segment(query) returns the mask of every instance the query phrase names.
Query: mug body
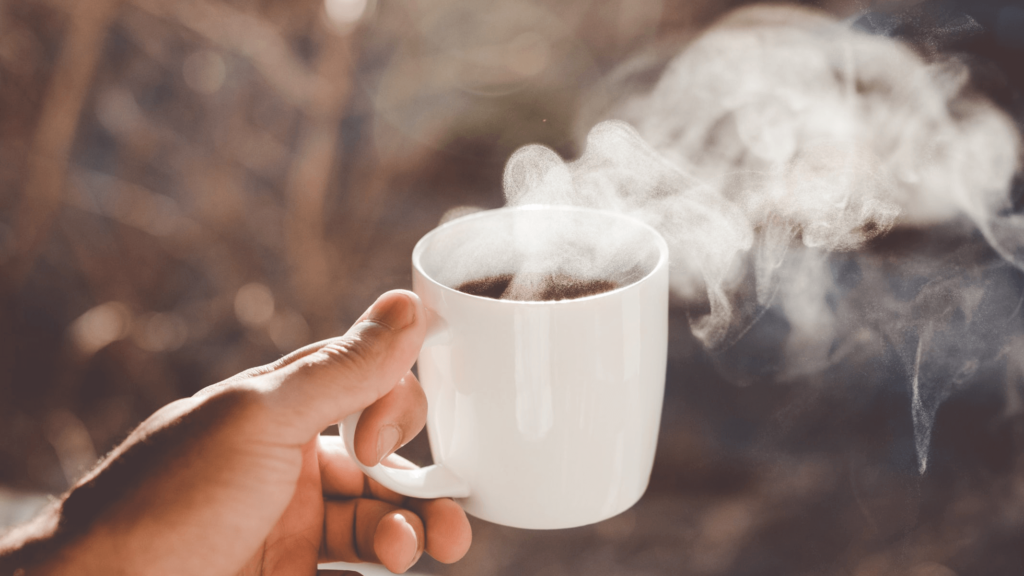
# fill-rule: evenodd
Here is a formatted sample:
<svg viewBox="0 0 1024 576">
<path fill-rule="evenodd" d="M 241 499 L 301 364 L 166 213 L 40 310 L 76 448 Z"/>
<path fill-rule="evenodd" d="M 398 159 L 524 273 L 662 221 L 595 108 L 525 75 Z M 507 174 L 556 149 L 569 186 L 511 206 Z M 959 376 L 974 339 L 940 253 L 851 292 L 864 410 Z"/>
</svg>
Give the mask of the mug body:
<svg viewBox="0 0 1024 576">
<path fill-rule="evenodd" d="M 429 333 L 418 361 L 419 378 L 428 397 L 428 431 L 433 459 L 469 483 L 471 494 L 459 502 L 473 516 L 507 526 L 544 529 L 580 526 L 609 518 L 631 507 L 646 490 L 655 451 L 663 397 L 667 348 L 668 254 L 663 238 L 645 224 L 620 214 L 572 207 L 521 207 L 481 212 L 450 222 L 424 237 L 414 251 L 413 286 L 431 315 Z M 521 270 L 533 246 L 549 246 L 559 238 L 538 238 L 534 230 L 568 218 L 577 225 L 601 231 L 597 236 L 573 237 L 576 249 L 588 242 L 629 242 L 629 247 L 596 246 L 589 254 L 629 259 L 630 281 L 611 291 L 576 299 L 555 301 L 496 300 L 457 291 L 458 282 Z M 451 260 L 465 257 L 483 261 L 461 268 Z M 506 250 L 502 256 L 488 256 L 487 250 Z"/>
</svg>

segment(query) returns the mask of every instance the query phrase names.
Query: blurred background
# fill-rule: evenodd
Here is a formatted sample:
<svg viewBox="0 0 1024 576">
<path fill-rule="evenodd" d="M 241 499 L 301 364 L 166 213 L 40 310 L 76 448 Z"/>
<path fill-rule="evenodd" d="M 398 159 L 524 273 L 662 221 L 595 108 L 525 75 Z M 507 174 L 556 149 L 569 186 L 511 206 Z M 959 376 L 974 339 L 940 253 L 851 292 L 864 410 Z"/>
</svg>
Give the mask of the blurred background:
<svg viewBox="0 0 1024 576">
<path fill-rule="evenodd" d="M 411 287 L 409 258 L 415 241 L 454 209 L 502 206 L 502 171 L 507 158 L 522 145 L 539 142 L 572 159 L 597 112 L 618 97 L 616 77 L 657 72 L 689 39 L 743 1 L 581 0 L 490 2 L 463 0 L 3 0 L 0 4 L 0 527 L 23 519 L 51 494 L 59 494 L 156 408 L 253 365 L 266 363 L 303 344 L 341 333 L 383 290 Z M 964 388 L 942 404 L 933 428 L 932 465 L 923 476 L 915 463 L 910 392 L 890 357 L 798 382 L 772 380 L 771 351 L 754 337 L 723 353 L 709 354 L 692 336 L 683 306 L 673 306 L 666 404 L 651 487 L 634 509 L 593 527 L 547 533 L 507 529 L 474 520 L 475 545 L 463 562 L 445 567 L 425 557 L 415 570 L 434 574 L 991 575 L 1024 574 L 1024 394 L 1008 395 L 1001 385 Z M 872 2 L 830 0 L 807 4 L 842 19 L 887 18 L 884 32 L 902 39 L 926 56 L 938 50 L 968 55 L 977 88 L 1021 124 L 1024 119 L 1024 8 L 1004 2 Z M 918 230 L 871 247 L 880 254 L 914 243 L 933 245 L 936 237 Z M 963 35 L 934 24 L 966 13 L 980 26 Z M 1006 372 L 979 374 L 981 380 L 1024 380 L 1024 362 L 1010 360 Z M 416 462 L 430 461 L 422 436 L 402 451 Z M 1002 281 L 1021 294 L 1024 280 L 1015 270 Z"/>
</svg>

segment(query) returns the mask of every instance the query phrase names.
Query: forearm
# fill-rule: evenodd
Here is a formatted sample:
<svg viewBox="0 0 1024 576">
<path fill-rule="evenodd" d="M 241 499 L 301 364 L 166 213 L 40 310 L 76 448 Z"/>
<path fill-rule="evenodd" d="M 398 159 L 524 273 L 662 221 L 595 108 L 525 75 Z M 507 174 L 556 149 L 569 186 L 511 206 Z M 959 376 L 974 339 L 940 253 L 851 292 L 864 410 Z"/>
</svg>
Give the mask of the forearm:
<svg viewBox="0 0 1024 576">
<path fill-rule="evenodd" d="M 74 573 L 78 574 L 109 573 L 107 563 L 117 558 L 103 551 L 110 547 L 100 544 L 113 544 L 110 537 L 101 537 L 102 530 L 96 530 L 96 523 L 103 510 L 108 509 L 133 486 L 138 484 L 137 478 L 132 478 L 130 466 L 118 466 L 115 456 L 125 450 L 123 445 L 102 461 L 68 493 L 48 505 L 30 521 L 0 535 L 0 576 Z M 99 565 L 93 560 L 103 560 Z"/>
<path fill-rule="evenodd" d="M 119 538 L 113 537 L 109 530 L 92 525 L 91 519 L 80 517 L 75 512 L 77 506 L 73 501 L 82 497 L 90 500 L 94 496 L 78 486 L 63 498 L 50 504 L 30 521 L 0 535 L 0 576 L 40 576 L 73 574 L 114 576 L 119 573 L 117 569 L 120 560 L 118 552 Z"/>
</svg>

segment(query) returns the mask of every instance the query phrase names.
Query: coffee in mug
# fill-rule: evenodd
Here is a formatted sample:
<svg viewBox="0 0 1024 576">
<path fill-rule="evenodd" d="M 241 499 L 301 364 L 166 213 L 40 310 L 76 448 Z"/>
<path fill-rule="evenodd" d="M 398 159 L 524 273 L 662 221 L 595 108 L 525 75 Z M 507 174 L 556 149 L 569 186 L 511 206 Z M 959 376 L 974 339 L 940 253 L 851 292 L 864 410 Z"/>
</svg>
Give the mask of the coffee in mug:
<svg viewBox="0 0 1024 576">
<path fill-rule="evenodd" d="M 549 276 L 542 281 L 542 288 L 535 298 L 540 301 L 563 300 L 574 299 L 594 295 L 613 290 L 617 287 L 615 283 L 607 280 L 586 280 L 564 276 Z M 511 299 L 504 296 L 515 277 L 511 274 L 504 274 L 468 281 L 458 286 L 457 290 L 468 294 L 497 299 Z"/>
</svg>

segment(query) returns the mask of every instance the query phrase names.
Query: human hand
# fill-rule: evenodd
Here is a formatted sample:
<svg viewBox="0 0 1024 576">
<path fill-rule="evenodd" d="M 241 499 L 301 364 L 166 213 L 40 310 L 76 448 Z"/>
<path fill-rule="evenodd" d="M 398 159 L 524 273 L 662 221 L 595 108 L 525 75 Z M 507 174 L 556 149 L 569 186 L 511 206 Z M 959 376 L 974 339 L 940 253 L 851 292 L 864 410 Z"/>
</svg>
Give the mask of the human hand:
<svg viewBox="0 0 1024 576">
<path fill-rule="evenodd" d="M 382 296 L 344 336 L 307 346 L 270 365 L 255 368 L 168 405 L 153 414 L 57 504 L 34 523 L 9 536 L 6 548 L 0 541 L 0 568 L 23 569 L 25 574 L 187 574 L 199 576 L 284 576 L 317 574 L 317 561 L 379 562 L 395 573 L 407 571 L 424 550 L 441 562 L 455 562 L 467 552 L 472 534 L 465 514 L 451 499 L 419 500 L 402 497 L 365 478 L 337 437 L 318 436 L 320 431 L 365 407 L 355 435 L 356 457 L 371 466 L 417 434 L 426 420 L 426 398 L 410 370 L 425 336 L 425 312 L 416 294 L 396 290 Z M 384 462 L 396 466 L 410 465 L 395 455 Z"/>
</svg>

